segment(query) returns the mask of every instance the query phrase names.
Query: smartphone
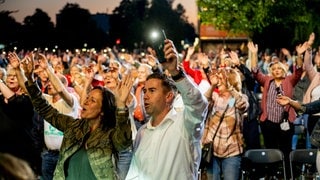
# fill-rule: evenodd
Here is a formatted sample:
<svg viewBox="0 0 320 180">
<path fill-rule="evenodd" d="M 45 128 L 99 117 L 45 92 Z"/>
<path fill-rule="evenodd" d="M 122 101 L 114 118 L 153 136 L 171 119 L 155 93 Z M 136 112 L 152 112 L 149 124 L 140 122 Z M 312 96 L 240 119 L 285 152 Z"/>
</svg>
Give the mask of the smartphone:
<svg viewBox="0 0 320 180">
<path fill-rule="evenodd" d="M 282 95 L 282 93 L 280 87 L 276 87 L 276 89 L 277 97 L 281 97 Z"/>
<path fill-rule="evenodd" d="M 157 58 L 160 63 L 166 62 L 166 61 L 163 49 L 164 49 L 164 43 L 165 39 L 167 39 L 166 35 L 164 30 L 162 28 L 161 33 L 155 38 L 153 38 L 152 43 L 153 49 L 155 50 Z"/>
</svg>

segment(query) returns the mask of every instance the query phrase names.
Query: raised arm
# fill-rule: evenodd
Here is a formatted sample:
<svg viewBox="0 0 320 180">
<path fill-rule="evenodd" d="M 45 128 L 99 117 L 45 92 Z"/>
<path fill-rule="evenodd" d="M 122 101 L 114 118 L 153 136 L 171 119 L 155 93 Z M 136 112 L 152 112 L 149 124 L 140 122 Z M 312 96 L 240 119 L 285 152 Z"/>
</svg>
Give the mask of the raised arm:
<svg viewBox="0 0 320 180">
<path fill-rule="evenodd" d="M 251 69 L 253 69 L 257 67 L 258 65 L 258 54 L 257 56 L 258 50 L 258 45 L 253 43 L 254 42 L 250 41 L 247 46 L 249 50 L 249 53 L 251 53 Z"/>
<path fill-rule="evenodd" d="M 34 64 L 33 60 L 30 59 L 32 58 L 27 57 L 25 61 L 21 63 L 23 64 L 22 65 L 26 79 L 27 77 L 27 81 L 25 84 L 31 98 L 33 104 L 36 110 L 41 116 L 58 129 L 62 131 L 64 131 L 68 126 L 74 122 L 74 118 L 70 116 L 60 113 L 54 108 L 50 105 L 42 95 L 42 93 L 36 83 L 34 77 Z"/>
<path fill-rule="evenodd" d="M 172 78 L 176 83 L 177 88 L 181 94 L 185 107 L 184 114 L 185 112 L 185 126 L 190 134 L 194 136 L 200 136 L 200 133 L 195 130 L 202 127 L 201 125 L 204 119 L 205 115 L 207 111 L 207 106 L 208 102 L 195 85 L 195 84 L 190 81 L 185 75 L 183 71 L 178 66 L 178 54 L 176 49 L 172 41 L 167 39 L 165 41 L 165 45 L 164 49 L 166 62 L 162 63 L 163 67 L 170 73 Z"/>
<path fill-rule="evenodd" d="M 117 118 L 115 133 L 114 131 L 112 138 L 113 143 L 116 147 L 116 149 L 122 149 L 124 148 L 120 146 L 122 145 L 129 146 L 132 142 L 131 143 L 132 138 L 131 125 L 129 122 L 129 118 L 128 109 L 126 105 L 126 101 L 127 103 L 129 96 L 130 98 L 130 94 L 133 84 L 134 80 L 132 76 L 130 74 L 128 75 L 124 75 L 123 79 L 113 91 L 115 98 L 117 109 L 117 114 L 116 118 Z M 125 130 L 131 130 L 129 131 L 123 131 Z M 121 116 L 123 117 L 125 118 L 121 118 Z M 127 140 L 129 139 L 130 141 Z"/>
<path fill-rule="evenodd" d="M 303 43 L 305 44 L 298 44 L 300 45 L 296 46 L 297 58 L 296 65 L 297 67 L 301 67 L 302 66 L 304 62 L 303 63 L 302 56 L 303 54 L 307 49 L 309 47 L 308 42 Z"/>
<path fill-rule="evenodd" d="M 24 84 L 24 83 L 26 80 L 25 75 L 24 77 L 23 72 L 20 66 L 20 61 L 21 61 L 17 54 L 15 53 L 9 52 L 8 57 L 9 61 L 11 66 L 14 70 L 15 71 L 18 82 L 18 83 L 20 87 L 23 91 L 23 92 L 27 92 L 26 88 Z M 26 59 L 21 60 L 23 61 Z"/>
<path fill-rule="evenodd" d="M 85 101 L 89 91 L 90 91 L 92 87 L 91 84 L 93 80 L 94 76 L 95 73 L 93 69 L 89 67 L 87 67 L 84 72 L 85 74 L 85 81 L 82 91 L 80 95 L 80 103 L 81 107 L 83 105 Z"/>
<path fill-rule="evenodd" d="M 306 45 L 308 49 L 307 50 L 305 53 L 304 58 L 304 64 L 307 74 L 310 79 L 311 80 L 312 80 L 317 72 L 316 71 L 313 67 L 312 60 L 312 45 L 314 41 L 315 37 L 315 34 L 313 33 L 311 33 L 307 42 Z"/>
<path fill-rule="evenodd" d="M 65 86 L 57 76 L 54 72 L 53 68 L 49 65 L 45 55 L 41 54 L 39 54 L 39 64 L 43 70 L 47 72 L 49 79 L 54 88 L 56 89 L 59 94 L 70 107 L 74 107 L 73 106 L 75 102 L 73 102 L 74 100 L 72 97 L 71 93 L 69 93 Z"/>
</svg>

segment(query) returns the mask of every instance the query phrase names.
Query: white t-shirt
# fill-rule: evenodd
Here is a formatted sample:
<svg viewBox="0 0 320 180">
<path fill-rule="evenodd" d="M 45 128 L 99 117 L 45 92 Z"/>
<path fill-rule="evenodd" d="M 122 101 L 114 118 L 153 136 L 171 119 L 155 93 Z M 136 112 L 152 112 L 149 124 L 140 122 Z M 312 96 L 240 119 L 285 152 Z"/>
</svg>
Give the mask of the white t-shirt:
<svg viewBox="0 0 320 180">
<path fill-rule="evenodd" d="M 44 120 L 44 139 L 46 146 L 49 150 L 58 150 L 60 149 L 63 137 L 63 133 L 51 125 L 51 124 Z M 79 118 L 79 109 L 80 107 L 78 99 L 72 94 L 71 93 L 73 100 L 73 107 L 70 107 L 62 98 L 53 104 L 52 100 L 52 96 L 51 95 L 43 94 L 45 98 L 50 104 L 52 106 L 57 109 L 60 113 L 71 116 L 75 118 Z"/>
</svg>

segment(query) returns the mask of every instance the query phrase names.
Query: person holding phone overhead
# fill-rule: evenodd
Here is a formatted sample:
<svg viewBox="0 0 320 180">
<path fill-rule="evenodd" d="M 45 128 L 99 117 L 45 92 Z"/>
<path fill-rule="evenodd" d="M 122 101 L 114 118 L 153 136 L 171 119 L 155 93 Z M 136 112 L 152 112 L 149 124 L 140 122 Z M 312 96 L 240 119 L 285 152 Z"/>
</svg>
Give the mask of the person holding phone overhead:
<svg viewBox="0 0 320 180">
<path fill-rule="evenodd" d="M 148 76 L 144 89 L 144 101 L 146 112 L 151 116 L 150 120 L 139 129 L 134 145 L 133 152 L 134 153 L 129 170 L 126 180 L 139 179 L 143 179 L 147 180 L 156 179 L 197 179 L 198 170 L 200 162 L 201 147 L 200 147 L 203 128 L 203 123 L 207 109 L 207 101 L 196 86 L 187 78 L 182 70 L 178 66 L 178 54 L 176 48 L 171 40 L 166 39 L 164 49 L 166 62 L 162 63 L 163 67 L 168 70 L 172 78 L 168 78 L 165 74 L 154 73 Z M 172 108 L 176 93 L 176 88 L 180 92 L 185 106 L 184 110 Z"/>
</svg>

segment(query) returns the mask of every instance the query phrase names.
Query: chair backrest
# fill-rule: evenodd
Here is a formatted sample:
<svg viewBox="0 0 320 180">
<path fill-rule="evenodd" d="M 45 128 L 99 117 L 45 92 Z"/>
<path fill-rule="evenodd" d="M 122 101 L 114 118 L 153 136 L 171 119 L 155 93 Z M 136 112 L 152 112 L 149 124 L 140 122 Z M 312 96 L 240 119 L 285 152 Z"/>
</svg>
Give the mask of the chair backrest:
<svg viewBox="0 0 320 180">
<path fill-rule="evenodd" d="M 283 179 L 286 180 L 286 173 L 285 166 L 284 155 L 282 151 L 278 149 L 250 149 L 245 152 L 243 157 L 247 159 L 252 163 L 255 163 L 268 164 L 281 162 L 282 166 L 282 169 Z M 243 178 L 241 179 L 244 179 L 244 175 Z"/>
<path fill-rule="evenodd" d="M 257 163 L 272 163 L 282 161 L 284 160 L 284 156 L 281 150 L 277 149 L 250 149 L 245 152 L 244 157 L 252 161 L 250 162 Z"/>
<path fill-rule="evenodd" d="M 317 149 L 296 149 L 298 150 L 291 151 L 290 156 L 290 162 L 294 162 L 303 163 L 313 164 L 316 163 Z"/>
<path fill-rule="evenodd" d="M 314 165 L 316 164 L 317 150 L 318 149 L 296 149 L 298 150 L 291 151 L 290 154 L 289 158 L 290 160 L 290 167 L 291 177 L 294 177 L 293 163 L 298 163 Z"/>
</svg>

